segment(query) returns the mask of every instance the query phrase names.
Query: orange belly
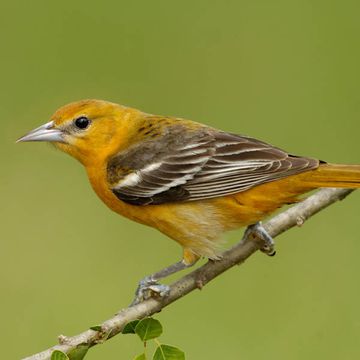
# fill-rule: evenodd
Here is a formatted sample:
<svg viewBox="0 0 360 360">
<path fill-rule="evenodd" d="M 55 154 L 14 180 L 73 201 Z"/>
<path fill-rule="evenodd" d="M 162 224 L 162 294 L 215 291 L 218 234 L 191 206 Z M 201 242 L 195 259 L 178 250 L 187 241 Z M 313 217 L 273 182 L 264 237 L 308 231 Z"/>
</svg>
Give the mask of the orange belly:
<svg viewBox="0 0 360 360">
<path fill-rule="evenodd" d="M 137 222 L 156 228 L 160 231 L 176 241 L 183 247 L 188 255 L 192 253 L 195 257 L 202 256 L 215 259 L 219 253 L 219 240 L 224 232 L 258 222 L 285 204 L 296 202 L 298 195 L 312 189 L 304 186 L 295 186 L 294 177 L 290 177 L 258 186 L 246 191 L 229 196 L 199 201 L 154 205 L 136 206 L 127 204 L 116 197 L 108 187 L 104 178 L 98 171 L 88 171 L 91 184 L 98 195 L 108 207 L 119 214 Z"/>
</svg>

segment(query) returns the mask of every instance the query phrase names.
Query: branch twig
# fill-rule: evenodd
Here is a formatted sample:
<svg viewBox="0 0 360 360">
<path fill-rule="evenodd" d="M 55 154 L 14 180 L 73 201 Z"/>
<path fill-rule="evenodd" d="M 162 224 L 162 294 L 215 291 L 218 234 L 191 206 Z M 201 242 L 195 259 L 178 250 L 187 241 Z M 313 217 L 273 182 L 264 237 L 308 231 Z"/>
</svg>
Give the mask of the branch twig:
<svg viewBox="0 0 360 360">
<path fill-rule="evenodd" d="M 112 318 L 104 322 L 101 326 L 101 331 L 88 330 L 78 335 L 71 337 L 60 336 L 59 339 L 60 344 L 32 356 L 24 358 L 23 360 L 49 360 L 54 349 L 67 353 L 81 345 L 86 344 L 90 347 L 102 342 L 120 333 L 125 325 L 132 320 L 144 318 L 158 312 L 168 305 L 196 289 L 201 288 L 216 277 L 235 265 L 243 262 L 261 247 L 262 244 L 257 241 L 242 241 L 237 244 L 223 254 L 223 258 L 218 261 L 210 261 L 172 284 L 170 288 L 170 293 L 166 298 L 160 299 L 149 299 L 139 304 L 122 310 Z M 275 237 L 293 227 L 302 225 L 306 220 L 318 212 L 337 201 L 343 199 L 353 191 L 352 189 L 322 189 L 313 195 L 269 220 L 264 226 L 271 236 Z"/>
</svg>

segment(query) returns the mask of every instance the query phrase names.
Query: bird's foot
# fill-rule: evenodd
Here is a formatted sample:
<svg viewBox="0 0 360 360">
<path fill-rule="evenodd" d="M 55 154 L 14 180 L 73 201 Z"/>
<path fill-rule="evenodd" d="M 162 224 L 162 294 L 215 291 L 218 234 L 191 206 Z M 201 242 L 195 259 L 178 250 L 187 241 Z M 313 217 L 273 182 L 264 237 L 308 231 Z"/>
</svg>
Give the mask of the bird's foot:
<svg viewBox="0 0 360 360">
<path fill-rule="evenodd" d="M 170 287 L 167 285 L 161 284 L 151 276 L 147 276 L 140 281 L 138 285 L 137 289 L 135 293 L 135 297 L 130 306 L 136 305 L 150 298 L 154 297 L 158 297 L 162 298 L 167 296 L 170 291 Z"/>
<path fill-rule="evenodd" d="M 245 232 L 245 238 L 247 239 L 252 237 L 257 238 L 263 241 L 264 245 L 262 246 L 260 250 L 269 256 L 274 256 L 276 253 L 275 247 L 275 243 L 273 239 L 268 233 L 262 225 L 260 221 L 258 223 L 248 226 L 248 227 Z"/>
<path fill-rule="evenodd" d="M 196 262 L 189 264 L 183 261 L 180 261 L 146 277 L 140 281 L 135 293 L 135 297 L 131 305 L 135 305 L 143 301 L 152 297 L 156 297 L 161 298 L 166 297 L 170 291 L 170 287 L 166 285 L 160 284 L 158 281 L 178 272 L 191 266 Z"/>
</svg>

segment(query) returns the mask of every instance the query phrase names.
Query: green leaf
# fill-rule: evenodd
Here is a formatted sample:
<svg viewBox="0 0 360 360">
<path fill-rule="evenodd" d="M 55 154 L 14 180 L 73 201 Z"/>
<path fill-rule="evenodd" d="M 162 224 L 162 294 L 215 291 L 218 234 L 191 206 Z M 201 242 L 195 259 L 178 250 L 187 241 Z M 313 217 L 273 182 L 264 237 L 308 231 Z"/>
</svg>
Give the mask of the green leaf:
<svg viewBox="0 0 360 360">
<path fill-rule="evenodd" d="M 143 354 L 141 354 L 135 357 L 134 360 L 146 360 L 146 356 L 144 352 Z"/>
<path fill-rule="evenodd" d="M 66 354 L 61 351 L 57 350 L 52 351 L 51 360 L 69 360 L 69 358 Z"/>
<path fill-rule="evenodd" d="M 102 329 L 101 325 L 98 325 L 90 327 L 91 330 L 98 331 L 102 331 Z"/>
<path fill-rule="evenodd" d="M 148 318 L 141 320 L 136 326 L 135 331 L 138 335 L 142 341 L 145 341 L 159 337 L 162 333 L 163 329 L 161 324 L 159 321 L 152 318 Z"/>
<path fill-rule="evenodd" d="M 80 360 L 84 359 L 85 355 L 86 355 L 89 348 L 89 345 L 85 344 L 80 344 L 74 349 L 69 352 L 68 357 L 71 360 Z"/>
<path fill-rule="evenodd" d="M 135 334 L 135 329 L 138 324 L 141 321 L 139 320 L 135 320 L 126 324 L 122 331 L 123 334 Z"/>
<path fill-rule="evenodd" d="M 158 346 L 154 354 L 153 359 L 154 360 L 185 360 L 185 356 L 184 352 L 177 348 L 169 345 L 165 345 L 163 344 L 159 346 Z"/>
</svg>

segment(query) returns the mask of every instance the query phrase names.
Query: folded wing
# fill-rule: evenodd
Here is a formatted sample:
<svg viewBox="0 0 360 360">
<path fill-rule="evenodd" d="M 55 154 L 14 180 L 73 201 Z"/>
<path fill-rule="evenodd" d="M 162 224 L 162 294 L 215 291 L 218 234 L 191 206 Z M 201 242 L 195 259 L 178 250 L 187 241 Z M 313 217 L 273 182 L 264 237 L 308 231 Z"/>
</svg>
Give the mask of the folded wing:
<svg viewBox="0 0 360 360">
<path fill-rule="evenodd" d="M 177 128 L 173 133 L 169 131 L 161 138 L 138 146 L 114 157 L 108 169 L 112 169 L 113 173 L 109 176 L 112 180 L 112 191 L 121 200 L 134 205 L 159 204 L 181 201 L 196 201 L 229 195 L 247 190 L 255 186 L 319 167 L 319 161 L 314 159 L 289 155 L 282 150 L 261 141 L 244 136 L 236 135 L 205 128 L 183 135 L 186 130 Z M 127 168 L 131 167 L 132 171 L 125 176 L 121 176 L 117 179 L 114 175 L 117 171 L 116 167 L 124 168 L 124 162 Z M 140 159 L 137 163 L 129 164 L 131 158 Z M 141 160 L 141 152 L 144 152 L 145 162 Z"/>
</svg>

